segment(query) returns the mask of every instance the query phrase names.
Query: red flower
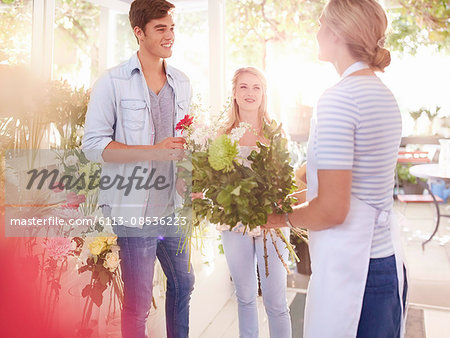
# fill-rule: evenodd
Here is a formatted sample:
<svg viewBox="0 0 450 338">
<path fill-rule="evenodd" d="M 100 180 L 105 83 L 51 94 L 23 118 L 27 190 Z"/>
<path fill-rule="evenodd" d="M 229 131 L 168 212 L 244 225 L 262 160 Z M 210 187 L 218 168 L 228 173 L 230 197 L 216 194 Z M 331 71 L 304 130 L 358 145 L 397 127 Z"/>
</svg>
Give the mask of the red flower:
<svg viewBox="0 0 450 338">
<path fill-rule="evenodd" d="M 193 122 L 193 120 L 194 118 L 188 115 L 184 115 L 186 116 L 181 120 L 179 122 L 176 126 L 175 130 L 181 130 L 181 132 L 182 132 L 188 128 Z"/>
<path fill-rule="evenodd" d="M 64 191 L 64 184 L 60 183 L 55 187 L 57 188 L 53 189 L 53 192 L 58 193 Z"/>
<path fill-rule="evenodd" d="M 77 195 L 77 194 L 73 192 L 69 192 L 67 195 L 67 207 L 77 209 L 81 203 L 83 203 L 86 201 L 86 197 L 83 195 Z"/>
</svg>

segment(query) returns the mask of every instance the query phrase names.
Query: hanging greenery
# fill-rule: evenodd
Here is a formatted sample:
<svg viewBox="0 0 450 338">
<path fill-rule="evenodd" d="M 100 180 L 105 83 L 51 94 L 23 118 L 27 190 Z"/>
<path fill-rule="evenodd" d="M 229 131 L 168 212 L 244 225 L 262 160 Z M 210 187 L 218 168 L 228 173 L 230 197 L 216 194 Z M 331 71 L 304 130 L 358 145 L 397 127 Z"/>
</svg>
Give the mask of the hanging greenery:
<svg viewBox="0 0 450 338">
<path fill-rule="evenodd" d="M 399 0 L 397 5 L 389 8 L 389 12 L 392 22 L 392 27 L 391 32 L 388 36 L 388 44 L 395 50 L 412 54 L 415 54 L 420 46 L 432 46 L 441 51 L 449 52 L 450 40 L 450 8 L 447 0 Z M 393 6 L 396 2 L 391 2 Z"/>
<path fill-rule="evenodd" d="M 268 43 L 276 41 L 288 43 L 292 50 L 301 46 L 303 50 L 315 50 L 316 46 L 315 35 L 318 30 L 318 18 L 327 1 L 323 0 L 312 1 L 296 0 L 246 0 L 242 1 L 227 1 L 227 17 L 226 26 L 228 42 L 232 56 L 243 63 L 254 64 L 264 68 Z M 431 46 L 442 51 L 448 51 L 450 44 L 450 8 L 447 0 L 396 0 L 394 1 L 385 1 L 387 11 L 391 25 L 387 40 L 388 46 L 391 50 L 414 54 L 421 45 Z"/>
</svg>

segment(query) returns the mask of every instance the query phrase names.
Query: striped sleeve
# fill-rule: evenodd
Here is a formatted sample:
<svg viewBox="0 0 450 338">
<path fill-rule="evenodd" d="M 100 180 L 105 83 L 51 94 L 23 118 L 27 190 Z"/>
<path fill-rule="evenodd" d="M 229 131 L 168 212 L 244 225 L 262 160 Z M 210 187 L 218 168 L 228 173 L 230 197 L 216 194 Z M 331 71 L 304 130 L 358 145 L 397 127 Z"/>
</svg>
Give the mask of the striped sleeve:
<svg viewBox="0 0 450 338">
<path fill-rule="evenodd" d="M 331 88 L 323 94 L 318 103 L 317 110 L 317 151 L 318 169 L 341 170 L 351 170 L 353 166 L 355 137 L 355 132 L 359 122 L 359 111 L 355 102 L 349 94 L 337 88 Z"/>
</svg>

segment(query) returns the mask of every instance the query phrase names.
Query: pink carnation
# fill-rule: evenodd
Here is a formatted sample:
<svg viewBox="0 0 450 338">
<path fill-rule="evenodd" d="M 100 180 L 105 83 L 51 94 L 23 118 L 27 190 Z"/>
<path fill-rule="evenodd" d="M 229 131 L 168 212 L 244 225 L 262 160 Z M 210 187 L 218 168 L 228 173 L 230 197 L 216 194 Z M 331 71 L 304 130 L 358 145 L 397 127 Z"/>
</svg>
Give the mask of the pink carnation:
<svg viewBox="0 0 450 338">
<path fill-rule="evenodd" d="M 61 237 L 50 237 L 52 238 L 47 238 L 46 241 L 45 246 L 48 251 L 49 256 L 55 259 L 64 258 L 68 256 L 73 247 L 71 238 Z"/>
</svg>

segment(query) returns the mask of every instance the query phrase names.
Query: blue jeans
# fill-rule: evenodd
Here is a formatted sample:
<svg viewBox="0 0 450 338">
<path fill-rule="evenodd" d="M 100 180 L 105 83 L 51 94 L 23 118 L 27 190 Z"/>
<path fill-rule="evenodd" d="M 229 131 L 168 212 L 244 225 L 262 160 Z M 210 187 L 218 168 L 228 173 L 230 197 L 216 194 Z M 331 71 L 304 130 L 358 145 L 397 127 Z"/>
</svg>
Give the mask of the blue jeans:
<svg viewBox="0 0 450 338">
<path fill-rule="evenodd" d="M 362 311 L 358 327 L 357 338 L 395 338 L 400 337 L 401 319 L 401 306 L 399 296 L 397 273 L 396 268 L 395 257 L 394 255 L 384 258 L 370 259 L 369 269 L 363 301 Z M 407 287 L 406 271 L 404 267 L 404 273 L 405 277 L 404 284 L 404 289 L 402 297 L 403 307 L 406 303 Z"/>
<path fill-rule="evenodd" d="M 251 237 L 238 232 L 224 231 L 221 234 L 225 254 L 230 272 L 235 286 L 238 305 L 239 331 L 241 338 L 257 338 L 259 334 L 257 306 L 257 284 L 256 263 L 259 269 L 263 301 L 268 318 L 270 336 L 276 338 L 292 338 L 291 320 L 286 297 L 287 279 L 287 273 L 278 257 L 269 235 L 267 237 L 268 262 L 269 276 L 266 278 L 263 243 L 263 237 Z M 280 238 L 276 237 L 277 247 L 284 260 L 288 262 L 288 251 Z"/>
<path fill-rule="evenodd" d="M 121 322 L 122 326 L 122 337 L 127 338 L 136 338 L 147 337 L 146 323 L 152 302 L 152 289 L 155 260 L 157 257 L 167 278 L 166 304 L 165 305 L 167 338 L 187 338 L 189 333 L 189 303 L 194 284 L 194 275 L 192 267 L 188 273 L 189 263 L 188 254 L 185 250 L 178 254 L 180 237 L 136 237 L 137 229 L 132 229 L 122 226 L 114 226 L 115 231 L 118 236 L 118 243 L 120 247 L 120 253 L 122 277 L 124 284 L 124 298 Z"/>
</svg>

